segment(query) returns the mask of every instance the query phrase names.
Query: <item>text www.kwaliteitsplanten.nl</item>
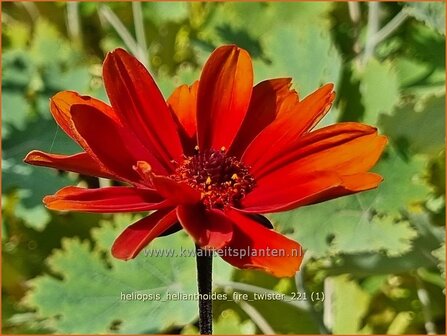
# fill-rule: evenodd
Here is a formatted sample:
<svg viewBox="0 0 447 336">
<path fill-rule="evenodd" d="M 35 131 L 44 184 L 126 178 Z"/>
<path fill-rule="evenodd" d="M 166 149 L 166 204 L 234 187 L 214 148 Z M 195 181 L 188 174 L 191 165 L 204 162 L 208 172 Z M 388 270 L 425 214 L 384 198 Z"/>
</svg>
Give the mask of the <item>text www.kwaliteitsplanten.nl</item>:
<svg viewBox="0 0 447 336">
<path fill-rule="evenodd" d="M 196 249 L 180 247 L 181 248 L 169 248 L 151 249 L 147 248 L 143 250 L 144 257 L 176 257 L 180 258 L 189 257 L 205 256 L 224 257 L 237 257 L 241 258 L 248 257 L 293 257 L 302 256 L 304 252 L 301 248 L 292 250 L 269 248 L 258 249 L 249 247 L 245 248 L 235 248 L 227 247 L 220 249 Z"/>
</svg>

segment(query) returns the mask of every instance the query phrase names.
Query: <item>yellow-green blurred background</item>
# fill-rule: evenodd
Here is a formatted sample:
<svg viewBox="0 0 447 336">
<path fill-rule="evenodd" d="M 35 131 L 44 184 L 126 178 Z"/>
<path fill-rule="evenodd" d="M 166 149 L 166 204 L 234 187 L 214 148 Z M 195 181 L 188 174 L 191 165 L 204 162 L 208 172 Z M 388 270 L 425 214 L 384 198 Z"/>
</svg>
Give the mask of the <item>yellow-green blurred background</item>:
<svg viewBox="0 0 447 336">
<path fill-rule="evenodd" d="M 445 333 L 445 8 L 443 3 L 361 3 L 289 2 L 245 3 L 159 2 L 145 3 L 45 2 L 8 2 L 2 6 L 2 333 L 197 333 L 197 303 L 192 301 L 166 302 L 120 301 L 120 292 L 153 293 L 161 286 L 166 290 L 193 293 L 196 285 L 194 260 L 141 257 L 127 263 L 111 259 L 109 252 L 110 244 L 121 229 L 136 219 L 130 215 L 99 215 L 50 212 L 43 207 L 41 199 L 64 185 L 101 186 L 109 181 L 22 164 L 22 158 L 32 149 L 61 153 L 74 153 L 78 149 L 59 129 L 49 113 L 48 99 L 58 91 L 68 89 L 107 100 L 101 81 L 101 64 L 106 52 L 123 46 L 147 65 L 166 97 L 177 85 L 197 80 L 204 61 L 216 46 L 233 42 L 248 50 L 254 60 L 256 81 L 283 76 L 291 77 L 300 95 L 304 96 L 325 82 L 335 82 L 337 95 L 335 105 L 321 125 L 342 121 L 361 121 L 377 126 L 391 141 L 376 169 L 386 180 L 377 190 L 271 216 L 277 229 L 300 242 L 307 251 L 304 266 L 296 278 L 277 279 L 257 271 L 239 271 L 215 259 L 215 289 L 220 293 L 262 293 L 268 290 L 291 295 L 295 293 L 325 293 L 325 300 L 214 302 L 215 332 L 227 334 L 274 333 L 377 333 L 384 334 Z M 182 232 L 155 240 L 154 247 L 192 247 L 192 243 Z"/>
</svg>

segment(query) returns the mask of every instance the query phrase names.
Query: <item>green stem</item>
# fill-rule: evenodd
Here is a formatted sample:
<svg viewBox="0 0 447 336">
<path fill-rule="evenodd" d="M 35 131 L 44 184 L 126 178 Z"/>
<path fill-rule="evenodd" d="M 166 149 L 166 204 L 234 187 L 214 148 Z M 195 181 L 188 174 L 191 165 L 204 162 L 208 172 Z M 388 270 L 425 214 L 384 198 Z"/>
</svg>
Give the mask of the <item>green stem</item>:
<svg viewBox="0 0 447 336">
<path fill-rule="evenodd" d="M 374 38 L 376 44 L 380 43 L 388 37 L 398 29 L 401 25 L 409 16 L 408 12 L 404 9 L 403 9 L 395 16 L 384 26 L 377 32 Z"/>
<path fill-rule="evenodd" d="M 242 300 L 237 302 L 242 310 L 250 317 L 252 321 L 256 324 L 263 334 L 270 335 L 276 334 L 275 333 L 275 332 L 268 322 L 266 320 L 259 312 L 256 308 L 249 304 L 248 302 Z"/>
<path fill-rule="evenodd" d="M 199 326 L 200 334 L 205 335 L 212 335 L 212 300 L 211 296 L 212 292 L 212 253 L 209 252 L 202 249 L 196 245 L 197 278 L 198 282 L 199 302 Z"/>
<path fill-rule="evenodd" d="M 76 46 L 82 46 L 82 38 L 80 18 L 79 11 L 79 2 L 67 2 L 66 6 L 67 16 L 67 29 L 70 37 Z"/>
<path fill-rule="evenodd" d="M 308 305 L 308 309 L 314 321 L 318 324 L 319 330 L 321 334 L 331 334 L 331 332 L 324 323 L 323 316 L 317 312 L 311 300 L 305 300 L 304 303 Z M 306 293 L 306 297 L 310 297 L 311 293 L 309 292 L 305 283 L 305 268 L 307 260 L 309 260 L 309 257 L 305 258 L 301 265 L 300 271 L 296 273 L 295 278 L 295 283 L 298 291 Z M 306 255 L 309 256 L 309 254 Z"/>
<path fill-rule="evenodd" d="M 99 8 L 99 15 L 103 18 L 113 27 L 124 43 L 128 49 L 133 55 L 138 56 L 140 55 L 139 51 L 139 47 L 137 43 L 131 34 L 126 27 L 118 17 L 108 5 L 102 4 Z M 146 66 L 147 60 L 142 59 L 138 59 Z"/>
<path fill-rule="evenodd" d="M 142 10 L 142 6 L 141 2 L 133 1 L 132 4 L 133 19 L 134 23 L 136 38 L 137 43 L 139 51 L 139 59 L 144 60 L 143 64 L 148 68 L 148 59 L 149 59 L 145 33 L 143 15 Z"/>
<path fill-rule="evenodd" d="M 379 19 L 380 21 L 379 14 L 380 4 L 377 2 L 368 2 L 368 20 L 367 27 L 366 40 L 364 52 L 363 57 L 363 64 L 365 65 L 369 58 L 373 56 L 375 47 L 376 45 L 375 36 L 379 29 Z"/>
<path fill-rule="evenodd" d="M 433 317 L 431 311 L 431 300 L 428 292 L 423 283 L 423 282 L 417 274 L 415 275 L 417 287 L 417 295 L 422 305 L 422 311 L 425 322 L 425 328 L 428 335 L 433 335 L 437 334 L 435 324 L 433 321 Z"/>
</svg>

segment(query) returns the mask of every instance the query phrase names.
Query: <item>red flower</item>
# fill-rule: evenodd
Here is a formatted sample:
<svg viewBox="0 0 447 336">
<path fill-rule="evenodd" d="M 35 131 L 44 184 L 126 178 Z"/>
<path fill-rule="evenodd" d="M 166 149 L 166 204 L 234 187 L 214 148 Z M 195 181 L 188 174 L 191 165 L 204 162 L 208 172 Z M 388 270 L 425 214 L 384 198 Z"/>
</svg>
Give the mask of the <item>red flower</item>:
<svg viewBox="0 0 447 336">
<path fill-rule="evenodd" d="M 334 99 L 333 84 L 327 84 L 300 101 L 297 93 L 290 89 L 290 78 L 266 80 L 253 87 L 253 73 L 251 59 L 246 51 L 235 46 L 223 46 L 214 51 L 205 65 L 199 81 L 190 86 L 183 85 L 176 89 L 166 103 L 150 74 L 136 59 L 120 48 L 109 53 L 104 63 L 103 78 L 111 106 L 93 98 L 66 91 L 56 94 L 51 100 L 51 111 L 59 126 L 85 150 L 70 156 L 33 151 L 24 159 L 28 163 L 118 180 L 128 185 L 94 189 L 88 189 L 69 186 L 43 199 L 48 209 L 93 212 L 123 212 L 156 211 L 126 228 L 114 242 L 112 253 L 117 259 L 132 259 L 156 237 L 176 230 L 180 224 L 200 247 L 233 250 L 232 256 L 228 253 L 222 257 L 236 267 L 262 269 L 277 276 L 291 276 L 297 271 L 302 259 L 299 244 L 272 230 L 269 221 L 257 214 L 279 212 L 374 188 L 383 180 L 380 176 L 368 171 L 377 161 L 387 141 L 375 128 L 358 123 L 346 122 L 311 131 L 328 111 Z M 234 252 L 243 250 L 250 252 L 245 256 L 236 256 Z"/>
</svg>

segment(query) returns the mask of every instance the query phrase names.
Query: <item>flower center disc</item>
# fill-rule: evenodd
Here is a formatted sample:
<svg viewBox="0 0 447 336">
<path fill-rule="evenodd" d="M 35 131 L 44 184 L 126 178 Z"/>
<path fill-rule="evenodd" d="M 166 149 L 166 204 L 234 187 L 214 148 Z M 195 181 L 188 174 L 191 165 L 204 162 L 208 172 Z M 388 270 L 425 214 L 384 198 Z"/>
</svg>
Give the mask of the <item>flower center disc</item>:
<svg viewBox="0 0 447 336">
<path fill-rule="evenodd" d="M 252 190 L 255 184 L 253 178 L 250 174 L 248 168 L 241 163 L 236 157 L 227 155 L 224 148 L 219 151 L 211 149 L 203 152 L 197 150 L 197 154 L 185 157 L 184 161 L 178 166 L 173 177 L 176 181 L 185 182 L 193 188 L 202 192 L 202 203 L 209 208 L 218 208 L 222 209 L 229 205 L 238 205 L 239 201 L 250 191 Z"/>
</svg>

